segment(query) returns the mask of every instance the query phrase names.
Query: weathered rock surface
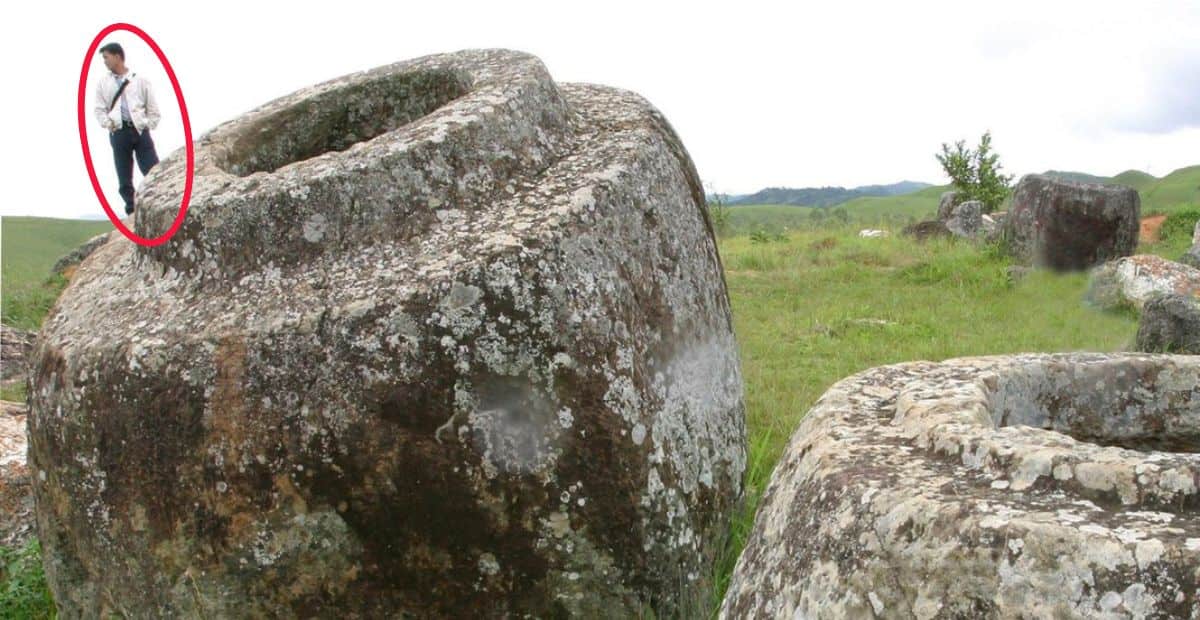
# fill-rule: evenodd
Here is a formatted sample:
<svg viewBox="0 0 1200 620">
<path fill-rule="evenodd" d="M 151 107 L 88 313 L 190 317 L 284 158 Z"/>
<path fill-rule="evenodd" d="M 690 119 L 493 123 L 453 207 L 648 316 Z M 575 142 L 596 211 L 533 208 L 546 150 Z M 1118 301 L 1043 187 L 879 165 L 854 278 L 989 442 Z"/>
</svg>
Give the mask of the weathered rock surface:
<svg viewBox="0 0 1200 620">
<path fill-rule="evenodd" d="M 950 218 L 954 209 L 959 203 L 960 199 L 958 191 L 954 190 L 944 192 L 940 197 L 937 214 L 938 221 L 944 221 Z"/>
<path fill-rule="evenodd" d="M 37 333 L 0 324 L 0 380 L 6 381 L 26 376 L 29 354 Z"/>
<path fill-rule="evenodd" d="M 1140 226 L 1140 197 L 1132 187 L 1081 183 L 1055 179 L 1041 175 L 1025 175 L 1015 188 L 1005 224 L 1011 250 L 1018 259 L 1038 266 L 1063 271 L 1088 269 L 1109 260 L 1132 254 L 1136 247 Z"/>
<path fill-rule="evenodd" d="M 108 242 L 110 236 L 116 232 L 115 231 L 99 234 L 93 237 L 56 261 L 52 268 L 52 273 L 61 273 L 68 267 L 79 264 L 96 249 Z"/>
<path fill-rule="evenodd" d="M 1196 617 L 1200 610 L 1200 357 L 1130 354 L 1036 354 L 909 363 L 868 370 L 835 384 L 806 415 L 771 478 L 744 551 L 737 564 L 721 613 L 726 618 L 1107 618 Z"/>
<path fill-rule="evenodd" d="M 918 241 L 925 241 L 932 238 L 939 238 L 952 237 L 953 233 L 948 229 L 945 223 L 939 220 L 929 220 L 915 223 L 907 226 L 902 230 L 902 234 L 914 238 Z"/>
<path fill-rule="evenodd" d="M 402 62 L 322 83 L 266 104 L 203 135 L 197 142 L 195 183 L 187 218 L 171 242 L 150 249 L 116 237 L 86 258 L 47 319 L 33 359 L 29 452 L 48 581 L 64 616 L 305 617 L 442 617 L 691 615 L 710 590 L 710 566 L 740 496 L 746 454 L 742 384 L 726 289 L 699 178 L 675 131 L 652 105 L 631 92 L 596 85 L 556 84 L 536 57 L 503 50 L 474 50 Z M 186 170 L 178 151 L 149 173 L 134 224 L 142 236 L 158 236 L 174 219 Z"/>
<path fill-rule="evenodd" d="M 1180 262 L 1196 268 L 1200 268 L 1200 221 L 1197 221 L 1193 235 L 1192 247 L 1181 257 Z"/>
<path fill-rule="evenodd" d="M 1155 255 L 1136 255 L 1111 261 L 1093 270 L 1087 296 L 1089 301 L 1103 309 L 1124 305 L 1140 310 L 1149 298 L 1159 294 L 1173 294 L 1196 297 L 1200 295 L 1200 269 L 1165 259 Z"/>
<path fill-rule="evenodd" d="M 1200 268 L 1200 244 L 1196 244 L 1181 256 L 1179 263 L 1195 268 Z"/>
<path fill-rule="evenodd" d="M 1142 309 L 1136 341 L 1137 351 L 1160 352 L 1200 355 L 1200 298 L 1174 294 L 1155 295 L 1145 302 Z"/>
<path fill-rule="evenodd" d="M 960 237 L 971 239 L 978 237 L 984 233 L 984 223 L 983 204 L 978 201 L 966 201 L 959 204 L 952 209 L 950 217 L 944 220 L 947 229 L 953 234 Z"/>
</svg>

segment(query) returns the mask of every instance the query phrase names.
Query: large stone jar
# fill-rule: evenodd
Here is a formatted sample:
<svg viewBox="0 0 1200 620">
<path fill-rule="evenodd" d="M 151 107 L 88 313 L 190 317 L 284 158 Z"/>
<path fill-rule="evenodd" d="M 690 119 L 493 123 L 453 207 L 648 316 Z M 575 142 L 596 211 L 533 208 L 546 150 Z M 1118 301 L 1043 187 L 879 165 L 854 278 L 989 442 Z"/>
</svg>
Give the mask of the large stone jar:
<svg viewBox="0 0 1200 620">
<path fill-rule="evenodd" d="M 86 259 L 49 316 L 32 355 L 30 455 L 48 583 L 64 616 L 169 617 L 623 616 L 688 614 L 708 596 L 711 564 L 741 493 L 746 451 L 742 386 L 726 289 L 698 175 L 676 134 L 657 110 L 634 93 L 596 85 L 556 84 L 536 57 L 500 49 L 429 56 L 338 78 L 277 99 L 213 129 L 197 141 L 194 191 L 187 219 L 168 244 L 143 248 L 116 234 Z M 149 173 L 134 226 L 148 238 L 167 230 L 179 206 L 186 161 L 178 151 Z"/>
<path fill-rule="evenodd" d="M 723 618 L 1193 618 L 1200 610 L 1200 356 L 1074 353 L 962 358 L 939 363 L 915 362 L 871 369 L 838 382 L 809 410 L 773 474 L 724 600 Z"/>
</svg>

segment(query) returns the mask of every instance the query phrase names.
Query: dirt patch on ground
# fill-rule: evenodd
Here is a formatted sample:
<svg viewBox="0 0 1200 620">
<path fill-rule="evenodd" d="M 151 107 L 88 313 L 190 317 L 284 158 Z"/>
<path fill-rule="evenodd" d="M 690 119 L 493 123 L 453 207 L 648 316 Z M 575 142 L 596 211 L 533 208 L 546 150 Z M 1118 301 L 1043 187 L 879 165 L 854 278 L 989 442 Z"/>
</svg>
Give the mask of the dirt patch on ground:
<svg viewBox="0 0 1200 620">
<path fill-rule="evenodd" d="M 1154 215 L 1142 219 L 1140 223 L 1139 243 L 1154 243 L 1159 241 L 1159 231 L 1167 215 Z"/>
</svg>

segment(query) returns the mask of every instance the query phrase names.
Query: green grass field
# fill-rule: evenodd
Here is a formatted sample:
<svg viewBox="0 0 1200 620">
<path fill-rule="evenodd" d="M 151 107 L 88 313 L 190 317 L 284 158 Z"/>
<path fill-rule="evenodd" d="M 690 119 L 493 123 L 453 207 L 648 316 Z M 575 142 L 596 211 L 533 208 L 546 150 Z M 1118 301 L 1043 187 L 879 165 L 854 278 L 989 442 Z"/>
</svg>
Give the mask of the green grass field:
<svg viewBox="0 0 1200 620">
<path fill-rule="evenodd" d="M 943 239 L 923 245 L 898 235 L 870 240 L 856 237 L 861 222 L 801 221 L 793 230 L 758 241 L 743 233 L 719 239 L 719 249 L 726 273 L 745 382 L 749 450 L 746 503 L 733 522 L 730 541 L 713 572 L 718 588 L 709 604 L 714 612 L 750 528 L 761 493 L 787 441 L 806 411 L 831 384 L 848 375 L 878 365 L 917 360 L 941 360 L 949 357 L 1041 351 L 1118 351 L 1131 344 L 1137 327 L 1136 318 L 1126 313 L 1093 311 L 1083 303 L 1087 275 L 1035 272 L 1015 283 L 1006 276 L 1010 261 L 996 248 Z M 6 287 L 47 287 L 44 276 L 56 258 L 109 225 L 105 223 L 50 221 L 38 218 L 4 218 L 4 281 Z M 34 609 L 34 617 L 42 617 L 48 595 L 38 563 L 27 560 L 37 547 L 7 551 L 12 562 L 0 578 L 0 609 Z M 1177 236 L 1138 250 L 1176 258 L 1190 245 L 1190 232 L 1180 227 Z M 924 201 L 935 201 L 942 188 L 932 188 L 912 195 L 905 208 L 918 215 Z M 40 305 L 26 305 L 17 316 L 26 325 L 41 324 Z M 759 208 L 760 212 L 784 220 L 792 213 L 805 213 L 806 207 Z M 882 208 L 871 199 L 861 208 L 868 213 Z M 9 321 L 9 298 L 5 296 L 5 322 Z"/>
<path fill-rule="evenodd" d="M 880 365 L 917 360 L 942 360 L 950 357 L 1046 351 L 1118 351 L 1131 345 L 1137 329 L 1137 318 L 1125 313 L 1096 311 L 1083 304 L 1088 275 L 1036 272 L 1014 283 L 1005 274 L 1011 261 L 996 249 L 941 239 L 922 246 L 902 237 L 861 239 L 852 225 L 841 229 L 797 231 L 778 241 L 756 243 L 743 235 L 722 239 L 719 246 L 726 273 L 745 380 L 749 450 L 746 506 L 734 522 L 731 543 L 717 568 L 716 579 L 722 591 L 753 522 L 754 510 L 773 468 L 791 434 L 807 410 L 831 384 L 853 373 Z M 1139 250 L 1175 259 L 1188 247 L 1191 238 L 1182 235 Z"/>
<path fill-rule="evenodd" d="M 950 189 L 950 186 L 934 186 L 909 194 L 885 197 L 865 197 L 852 200 L 842 205 L 855 217 L 856 222 L 867 224 L 876 223 L 883 224 L 898 216 L 917 221 L 933 218 L 936 214 L 939 200 L 942 194 Z"/>
<path fill-rule="evenodd" d="M 19 216 L 0 217 L 0 320 L 5 324 L 26 329 L 36 329 L 66 283 L 62 277 L 51 277 L 51 269 L 56 260 L 97 234 L 113 230 L 113 225 L 107 221 L 91 221 Z"/>
<path fill-rule="evenodd" d="M 931 217 L 935 214 L 940 195 L 949 188 L 945 185 L 923 189 L 908 195 L 885 197 L 861 197 L 836 206 L 821 209 L 794 205 L 742 205 L 729 207 L 729 222 L 728 231 L 733 234 L 746 234 L 760 230 L 774 231 L 825 228 L 843 223 L 848 224 L 852 223 L 860 228 L 871 227 L 899 228 L 910 223 Z"/>
</svg>

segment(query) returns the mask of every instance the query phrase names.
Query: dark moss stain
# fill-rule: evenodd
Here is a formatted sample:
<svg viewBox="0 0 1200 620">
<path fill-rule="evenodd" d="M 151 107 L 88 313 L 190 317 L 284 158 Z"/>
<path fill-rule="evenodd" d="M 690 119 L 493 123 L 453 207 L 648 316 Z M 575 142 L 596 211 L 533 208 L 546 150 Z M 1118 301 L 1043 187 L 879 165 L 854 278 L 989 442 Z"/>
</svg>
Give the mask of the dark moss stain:
<svg viewBox="0 0 1200 620">
<path fill-rule="evenodd" d="M 1042 224 L 1040 244 L 1041 254 L 1038 258 L 1043 266 L 1059 271 L 1070 271 L 1083 270 L 1109 259 L 1121 255 L 1119 244 L 1122 221 L 1089 212 L 1089 204 L 1069 200 L 1056 195 L 1047 208 L 1043 209 L 1039 219 Z"/>
<path fill-rule="evenodd" d="M 346 596 L 337 599 L 339 608 L 408 610 L 415 616 L 454 617 L 491 617 L 501 609 L 534 610 L 551 597 L 540 590 L 549 566 L 543 552 L 535 548 L 537 516 L 550 502 L 549 493 L 532 475 L 502 474 L 493 480 L 482 480 L 481 458 L 469 441 L 460 444 L 456 432 L 436 434 L 436 429 L 454 414 L 455 360 L 439 352 L 434 334 L 422 348 L 433 352 L 413 375 L 427 378 L 421 384 L 368 387 L 362 394 L 364 415 L 352 416 L 350 427 L 337 433 L 343 449 L 331 454 L 315 445 L 305 452 L 333 457 L 331 464 L 312 457 L 301 460 L 305 471 L 313 473 L 297 481 L 303 495 L 313 504 L 335 506 L 364 549 L 363 570 Z M 481 590 L 476 587 L 484 580 L 476 559 L 486 551 L 500 560 L 500 574 L 489 577 Z"/>
<path fill-rule="evenodd" d="M 101 377 L 98 383 L 110 388 L 88 391 L 82 409 L 90 412 L 98 455 L 97 468 L 105 472 L 107 482 L 103 494 L 104 503 L 115 515 L 128 515 L 135 505 L 142 506 L 154 537 L 160 540 L 175 536 L 177 525 L 185 519 L 190 506 L 184 499 L 191 492 L 185 488 L 191 464 L 196 461 L 203 432 L 201 419 L 204 407 L 204 397 L 199 389 L 168 377 L 142 377 L 109 367 L 100 369 Z"/>
<path fill-rule="evenodd" d="M 627 424 L 603 402 L 609 385 L 604 378 L 563 369 L 555 377 L 555 390 L 561 399 L 571 403 L 574 419 L 570 434 L 572 439 L 565 447 L 556 469 L 556 478 L 565 486 L 577 481 L 583 481 L 583 493 L 588 499 L 583 507 L 571 507 L 579 521 L 587 524 L 587 535 L 598 549 L 611 555 L 618 566 L 634 575 L 645 575 L 646 559 L 641 544 L 644 537 L 638 504 L 648 475 L 643 448 L 635 445 L 620 433 Z"/>
</svg>

